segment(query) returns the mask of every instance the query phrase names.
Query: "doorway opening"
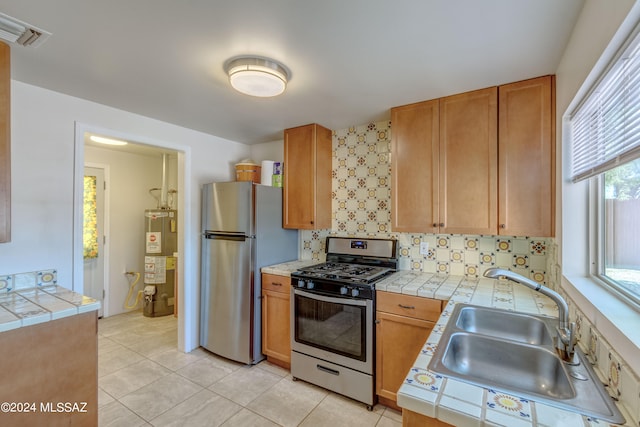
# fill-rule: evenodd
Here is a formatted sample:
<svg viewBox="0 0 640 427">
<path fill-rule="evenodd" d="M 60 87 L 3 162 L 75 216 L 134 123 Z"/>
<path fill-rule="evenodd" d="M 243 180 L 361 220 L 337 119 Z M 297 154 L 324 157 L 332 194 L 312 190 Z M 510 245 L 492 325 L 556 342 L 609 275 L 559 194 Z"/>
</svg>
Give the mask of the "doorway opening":
<svg viewBox="0 0 640 427">
<path fill-rule="evenodd" d="M 184 292 L 183 285 L 185 242 L 185 226 L 184 216 L 189 214 L 185 208 L 186 148 L 167 143 L 147 140 L 143 138 L 127 136 L 117 132 L 76 124 L 76 169 L 74 200 L 74 291 L 102 301 L 102 314 L 106 317 L 137 310 L 143 315 L 145 291 L 149 280 L 164 281 L 167 276 L 171 277 L 171 296 L 162 301 L 172 303 L 171 311 L 163 311 L 160 315 L 175 315 L 178 319 L 178 348 L 185 351 L 185 321 L 178 314 L 177 304 L 182 302 L 178 295 Z M 161 254 L 164 262 L 159 270 L 145 276 L 145 272 L 148 268 L 148 239 L 150 235 L 145 229 L 148 211 L 159 208 L 157 197 L 159 190 L 165 191 L 165 199 L 162 209 L 171 209 L 180 213 L 170 225 L 176 243 L 169 255 Z M 92 233 L 96 251 L 85 251 L 84 232 L 86 225 L 84 221 L 84 176 L 89 176 L 90 189 L 95 179 L 95 188 L 101 187 L 99 181 L 105 182 L 102 193 L 95 191 L 95 219 Z M 104 146 L 89 142 L 90 135 L 97 135 L 129 141 L 126 146 Z M 157 232 L 152 234 L 154 238 L 160 237 Z M 154 260 L 161 258 L 155 255 Z"/>
</svg>

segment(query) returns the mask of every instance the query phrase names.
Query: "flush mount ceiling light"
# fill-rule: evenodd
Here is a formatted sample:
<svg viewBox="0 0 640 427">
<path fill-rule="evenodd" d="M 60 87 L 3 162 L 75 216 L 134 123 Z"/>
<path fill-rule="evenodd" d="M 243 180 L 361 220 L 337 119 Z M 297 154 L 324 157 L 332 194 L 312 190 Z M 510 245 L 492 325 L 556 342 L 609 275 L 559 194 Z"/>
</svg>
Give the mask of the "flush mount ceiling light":
<svg viewBox="0 0 640 427">
<path fill-rule="evenodd" d="M 0 13 L 0 40 L 6 41 L 24 46 L 38 47 L 51 36 L 51 33 L 38 28 L 5 14 Z"/>
<path fill-rule="evenodd" d="M 128 142 L 120 140 L 102 137 L 94 135 L 91 135 L 90 138 L 91 141 L 103 144 L 120 146 L 129 144 L 128 143 Z"/>
<path fill-rule="evenodd" d="M 281 94 L 285 89 L 289 76 L 288 70 L 281 64 L 271 59 L 258 57 L 239 57 L 228 62 L 225 67 L 231 86 L 238 91 L 245 94 L 258 97 L 271 97 Z"/>
</svg>

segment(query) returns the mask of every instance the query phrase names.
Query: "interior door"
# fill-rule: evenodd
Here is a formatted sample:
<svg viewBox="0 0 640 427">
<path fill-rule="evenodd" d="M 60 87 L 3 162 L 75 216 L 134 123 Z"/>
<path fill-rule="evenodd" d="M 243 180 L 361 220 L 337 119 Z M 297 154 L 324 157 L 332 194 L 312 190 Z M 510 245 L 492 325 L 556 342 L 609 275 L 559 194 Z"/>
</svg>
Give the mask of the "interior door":
<svg viewBox="0 0 640 427">
<path fill-rule="evenodd" d="M 101 302 L 99 313 L 100 317 L 104 315 L 105 275 L 105 261 L 104 194 L 105 190 L 104 169 L 92 167 L 84 167 L 84 179 L 85 189 L 83 203 L 84 207 L 83 212 L 84 221 L 83 230 L 84 283 L 84 294 Z"/>
</svg>

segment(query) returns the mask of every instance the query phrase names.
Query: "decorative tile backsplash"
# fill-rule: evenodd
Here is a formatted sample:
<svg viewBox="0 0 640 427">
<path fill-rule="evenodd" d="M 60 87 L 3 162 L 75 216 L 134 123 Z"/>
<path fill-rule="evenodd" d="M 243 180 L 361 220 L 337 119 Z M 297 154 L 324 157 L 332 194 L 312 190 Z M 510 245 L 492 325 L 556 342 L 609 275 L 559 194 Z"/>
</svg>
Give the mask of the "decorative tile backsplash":
<svg viewBox="0 0 640 427">
<path fill-rule="evenodd" d="M 388 120 L 336 131 L 333 135 L 332 202 L 332 230 L 302 231 L 302 259 L 324 260 L 325 240 L 328 235 L 388 238 L 397 238 L 399 246 L 400 269 L 473 277 L 480 277 L 488 268 L 496 267 L 508 268 L 541 283 L 547 283 L 548 242 L 546 238 L 523 237 L 420 234 L 416 233 L 391 233 L 391 196 L 390 192 L 391 166 L 390 159 L 391 125 Z M 428 248 L 425 254 L 420 253 L 420 243 L 427 243 Z"/>
<path fill-rule="evenodd" d="M 52 285 L 57 284 L 57 272 L 54 268 L 53 269 L 45 270 L 23 273 L 6 274 L 0 275 L 0 293 L 33 288 L 37 286 Z"/>
<path fill-rule="evenodd" d="M 627 425 L 640 426 L 640 380 L 595 327 L 591 325 L 576 305 L 558 286 L 561 276 L 555 239 L 551 238 L 471 235 L 452 235 L 391 232 L 390 153 L 391 122 L 383 121 L 335 131 L 333 135 L 332 206 L 332 228 L 328 230 L 301 230 L 301 259 L 325 261 L 325 239 L 329 235 L 363 237 L 394 238 L 398 240 L 400 269 L 478 278 L 489 268 L 496 267 L 509 269 L 559 291 L 568 301 L 572 320 L 578 324 L 579 345 L 591 359 L 602 380 L 608 384 L 610 393 L 628 409 Z M 420 253 L 420 243 L 429 244 L 425 254 Z"/>
</svg>

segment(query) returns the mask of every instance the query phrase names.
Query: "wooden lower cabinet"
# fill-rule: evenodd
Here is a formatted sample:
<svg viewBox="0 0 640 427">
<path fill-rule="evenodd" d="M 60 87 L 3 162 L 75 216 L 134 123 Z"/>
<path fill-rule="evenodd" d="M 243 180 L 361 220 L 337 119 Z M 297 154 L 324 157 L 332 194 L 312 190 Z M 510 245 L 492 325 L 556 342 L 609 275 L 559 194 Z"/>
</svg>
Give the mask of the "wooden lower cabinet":
<svg viewBox="0 0 640 427">
<path fill-rule="evenodd" d="M 402 427 L 451 427 L 451 424 L 446 423 L 434 418 L 429 417 L 409 410 L 403 409 L 402 412 Z"/>
<path fill-rule="evenodd" d="M 267 356 L 267 360 L 273 363 L 288 369 L 290 368 L 291 355 L 290 334 L 290 277 L 276 275 L 264 273 L 262 275 L 262 352 Z"/>
<path fill-rule="evenodd" d="M 97 310 L 47 322 L 15 329 L 0 333 L 0 356 L 3 371 L 0 386 L 0 402 L 16 403 L 15 412 L 5 412 L 0 414 L 0 425 L 7 426 L 98 426 L 97 321 Z"/>
<path fill-rule="evenodd" d="M 396 403 L 396 394 L 433 328 L 442 311 L 443 301 L 426 298 L 377 291 L 376 327 L 376 392 L 382 403 L 399 409 Z"/>
</svg>

